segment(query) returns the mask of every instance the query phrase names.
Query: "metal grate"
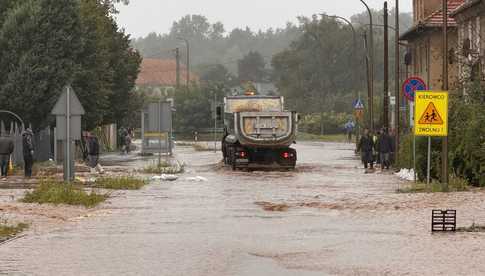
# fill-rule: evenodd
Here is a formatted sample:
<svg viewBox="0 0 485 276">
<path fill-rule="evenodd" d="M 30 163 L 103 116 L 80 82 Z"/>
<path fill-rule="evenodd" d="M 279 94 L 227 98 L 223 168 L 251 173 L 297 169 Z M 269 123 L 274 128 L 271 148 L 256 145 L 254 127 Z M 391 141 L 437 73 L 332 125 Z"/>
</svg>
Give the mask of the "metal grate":
<svg viewBox="0 0 485 276">
<path fill-rule="evenodd" d="M 456 231 L 456 210 L 432 210 L 432 232 L 455 231 Z"/>
</svg>

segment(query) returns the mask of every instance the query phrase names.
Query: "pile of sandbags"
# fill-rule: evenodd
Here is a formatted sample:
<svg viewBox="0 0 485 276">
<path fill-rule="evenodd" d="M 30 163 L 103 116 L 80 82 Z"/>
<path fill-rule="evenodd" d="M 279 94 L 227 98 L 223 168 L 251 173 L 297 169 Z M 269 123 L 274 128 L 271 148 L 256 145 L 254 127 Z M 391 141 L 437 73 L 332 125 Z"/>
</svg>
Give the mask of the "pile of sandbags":
<svg viewBox="0 0 485 276">
<path fill-rule="evenodd" d="M 413 169 L 404 169 L 406 168 L 402 169 L 397 173 L 395 173 L 395 175 L 404 180 L 411 181 L 415 181 L 415 173 Z"/>
</svg>

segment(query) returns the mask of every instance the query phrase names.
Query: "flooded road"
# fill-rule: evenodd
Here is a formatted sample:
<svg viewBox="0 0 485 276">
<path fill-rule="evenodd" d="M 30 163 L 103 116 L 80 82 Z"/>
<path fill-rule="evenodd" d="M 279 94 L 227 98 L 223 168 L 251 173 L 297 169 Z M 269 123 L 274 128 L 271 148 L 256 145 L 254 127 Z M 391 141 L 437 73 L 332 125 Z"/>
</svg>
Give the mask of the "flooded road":
<svg viewBox="0 0 485 276">
<path fill-rule="evenodd" d="M 485 224 L 485 194 L 481 192 L 446 194 L 395 194 L 396 188 L 404 184 L 391 174 L 364 174 L 350 144 L 304 143 L 296 146 L 300 158 L 296 172 L 233 172 L 219 165 L 220 153 L 196 152 L 188 146 L 176 149 L 176 158 L 187 163 L 187 172 L 176 181 L 152 183 L 139 191 L 116 192 L 109 202 L 88 216 L 72 219 L 50 231 L 30 232 L 24 237 L 0 246 L 0 274 L 28 275 L 249 275 L 485 275 L 485 235 L 480 233 L 468 234 L 462 233 L 434 235 L 430 234 L 430 215 L 433 208 L 457 208 L 459 226 L 469 226 L 472 222 Z M 201 181 L 194 181 L 194 176 L 201 176 Z"/>
</svg>

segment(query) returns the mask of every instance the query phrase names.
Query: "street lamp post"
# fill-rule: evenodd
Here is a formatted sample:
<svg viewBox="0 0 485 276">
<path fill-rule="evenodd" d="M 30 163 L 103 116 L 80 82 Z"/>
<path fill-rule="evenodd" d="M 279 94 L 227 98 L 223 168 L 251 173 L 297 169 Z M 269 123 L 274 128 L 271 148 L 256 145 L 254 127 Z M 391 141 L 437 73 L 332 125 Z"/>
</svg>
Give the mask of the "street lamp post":
<svg viewBox="0 0 485 276">
<path fill-rule="evenodd" d="M 189 41 L 186 39 L 181 37 L 177 37 L 177 39 L 184 41 L 184 42 L 186 46 L 186 83 L 187 88 L 189 87 L 190 81 L 190 48 Z"/>
<path fill-rule="evenodd" d="M 369 7 L 365 1 L 364 0 L 360 0 L 367 10 L 369 15 L 370 25 L 370 41 L 369 46 L 370 44 L 369 55 L 370 61 L 369 79 L 370 79 L 368 100 L 369 110 L 370 124 L 370 128 L 373 133 L 374 129 L 374 122 L 373 105 L 374 83 L 374 50 L 373 27 L 373 22 L 372 13 Z"/>
</svg>

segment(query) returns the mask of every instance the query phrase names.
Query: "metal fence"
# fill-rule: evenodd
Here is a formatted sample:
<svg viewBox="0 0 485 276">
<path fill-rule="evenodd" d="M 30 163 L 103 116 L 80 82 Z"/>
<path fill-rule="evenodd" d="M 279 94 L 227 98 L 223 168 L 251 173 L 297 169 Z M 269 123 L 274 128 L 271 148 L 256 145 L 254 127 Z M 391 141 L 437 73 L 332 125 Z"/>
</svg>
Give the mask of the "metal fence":
<svg viewBox="0 0 485 276">
<path fill-rule="evenodd" d="M 39 161 L 46 161 L 53 158 L 53 148 L 52 144 L 53 138 L 53 134 L 49 127 L 34 134 L 33 140 L 34 146 L 34 160 Z M 14 144 L 14 151 L 12 155 L 12 161 L 17 165 L 23 165 L 23 151 L 22 134 L 24 130 L 23 126 L 20 126 L 16 123 L 10 121 L 10 126 L 7 130 L 5 123 L 2 121 L 0 121 L 0 135 L 8 135 L 13 140 Z"/>
</svg>

